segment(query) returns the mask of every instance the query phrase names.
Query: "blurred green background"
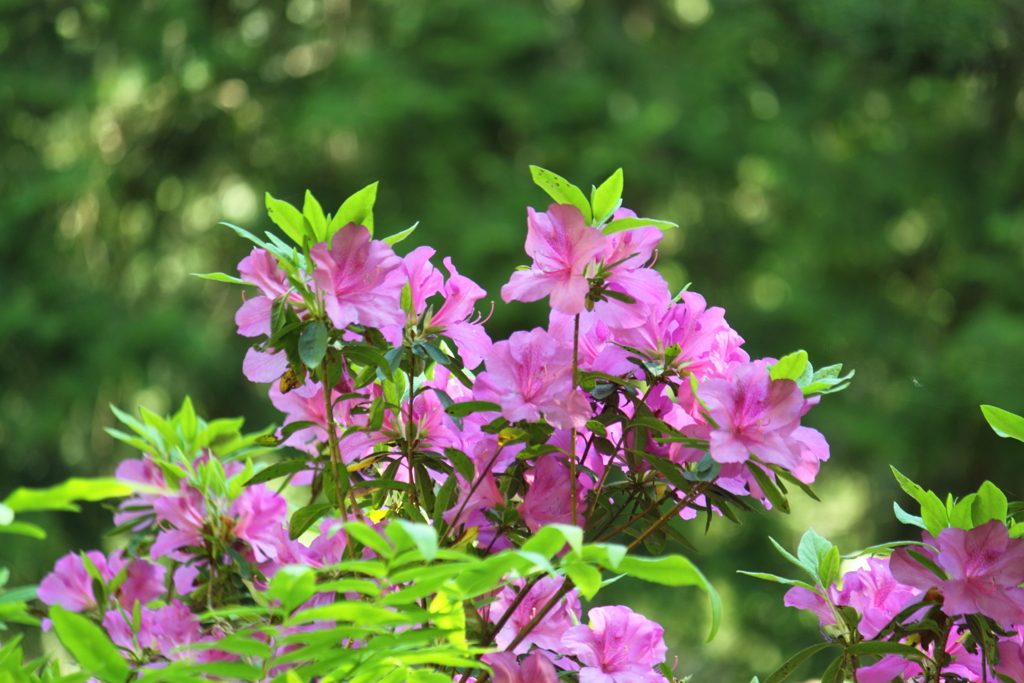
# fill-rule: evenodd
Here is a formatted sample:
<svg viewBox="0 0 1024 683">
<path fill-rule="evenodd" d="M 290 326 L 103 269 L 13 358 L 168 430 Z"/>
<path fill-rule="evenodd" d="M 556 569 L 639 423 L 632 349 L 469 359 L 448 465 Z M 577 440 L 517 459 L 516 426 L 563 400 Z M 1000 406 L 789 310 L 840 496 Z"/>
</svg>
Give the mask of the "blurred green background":
<svg viewBox="0 0 1024 683">
<path fill-rule="evenodd" d="M 245 343 L 233 333 L 239 288 L 193 278 L 190 272 L 232 271 L 248 245 L 216 222 L 226 219 L 255 231 L 272 227 L 261 207 L 263 191 L 297 203 L 309 187 L 329 211 L 364 184 L 381 180 L 376 226 L 386 236 L 420 220 L 420 229 L 399 251 L 429 242 L 499 301 L 488 329 L 496 339 L 544 321 L 546 305 L 501 305 L 497 290 L 524 257 L 525 206 L 546 207 L 546 196 L 530 182 L 528 164 L 543 165 L 586 187 L 624 166 L 627 207 L 681 224 L 665 240 L 658 266 L 675 289 L 688 282 L 727 314 L 755 357 L 806 349 L 817 366 L 843 361 L 858 372 L 851 390 L 827 399 L 804 421 L 825 433 L 833 450 L 818 486 L 824 504 L 794 497 L 794 512 L 689 531 L 703 553 L 697 558 L 726 598 L 726 628 L 707 649 L 700 645 L 707 623 L 705 600 L 694 591 L 662 591 L 623 581 L 608 589 L 608 600 L 625 601 L 663 623 L 678 672 L 703 681 L 747 681 L 818 638 L 815 625 L 781 604 L 783 588 L 733 574 L 736 569 L 790 572 L 766 542 L 768 533 L 790 546 L 810 524 L 848 549 L 913 533 L 890 520 L 893 498 L 907 504 L 887 472 L 889 462 L 929 487 L 963 496 L 989 477 L 1020 499 L 1022 450 L 990 432 L 976 407 L 983 402 L 1024 413 L 1024 4 L 992 0 L 620 0 L 233 0 L 214 3 L 195 0 L 1 0 L 0 5 L 0 475 L 8 487 L 52 483 L 71 475 L 109 473 L 126 452 L 102 431 L 114 421 L 107 404 L 167 411 L 189 393 L 208 417 L 247 415 L 254 429 L 279 419 L 262 392 L 239 374 Z M 52 534 L 45 543 L 4 540 L 0 559 L 15 569 L 15 583 L 37 580 L 65 550 L 100 546 L 110 513 L 96 506 L 46 519 Z"/>
</svg>

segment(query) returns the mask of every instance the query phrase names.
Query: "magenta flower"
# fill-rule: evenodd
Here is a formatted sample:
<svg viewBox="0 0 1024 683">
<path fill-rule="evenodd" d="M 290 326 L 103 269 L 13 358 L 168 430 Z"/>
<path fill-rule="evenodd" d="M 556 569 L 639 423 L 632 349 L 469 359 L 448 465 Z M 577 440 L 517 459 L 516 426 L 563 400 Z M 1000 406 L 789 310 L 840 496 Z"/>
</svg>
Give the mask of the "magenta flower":
<svg viewBox="0 0 1024 683">
<path fill-rule="evenodd" d="M 858 629 L 865 639 L 872 639 L 901 611 L 915 600 L 921 594 L 920 590 L 902 584 L 895 579 L 890 571 L 888 560 L 877 558 L 868 558 L 868 567 L 847 573 L 843 578 L 843 587 L 834 600 L 835 604 L 852 607 L 863 616 L 858 625 Z"/>
<path fill-rule="evenodd" d="M 615 331 L 614 341 L 647 352 L 651 358 L 666 363 L 666 349 L 674 345 L 679 346 L 679 352 L 667 366 L 677 374 L 690 373 L 700 380 L 710 376 L 726 377 L 729 365 L 749 361 L 749 357 L 740 347 L 744 342 L 725 320 L 725 310 L 719 307 L 708 308 L 703 297 L 695 292 L 683 292 L 681 301 L 661 308 L 654 308 L 637 327 Z M 618 346 L 608 344 L 599 362 L 610 362 L 611 358 L 624 358 L 632 354 Z"/>
<path fill-rule="evenodd" d="M 512 652 L 524 655 L 532 645 L 556 652 L 562 652 L 562 636 L 573 626 L 574 620 L 578 622 L 581 613 L 577 589 L 570 590 Z M 544 606 L 562 586 L 564 577 L 544 577 L 537 582 L 518 606 L 494 639 L 499 648 L 506 649 L 517 635 L 533 618 L 538 610 Z M 495 623 L 502 617 L 526 584 L 525 579 L 521 579 L 503 588 L 489 608 L 489 620 Z"/>
<path fill-rule="evenodd" d="M 89 575 L 81 555 L 76 553 L 69 553 L 57 561 L 53 572 L 46 575 L 40 584 L 37 593 L 40 600 L 49 605 L 59 605 L 67 610 L 79 612 L 98 606 L 93 589 L 93 577 Z M 124 607 L 130 609 L 137 599 L 143 606 L 163 595 L 166 568 L 140 559 L 134 559 L 127 563 L 127 578 L 115 592 L 113 596 Z M 124 568 L 126 563 L 120 551 L 113 553 L 108 560 L 100 551 L 88 551 L 85 555 L 97 568 L 105 583 L 110 581 Z"/>
<path fill-rule="evenodd" d="M 624 606 L 595 607 L 589 611 L 590 626 L 573 626 L 562 636 L 562 649 L 576 656 L 583 665 L 579 679 L 580 683 L 664 683 L 665 678 L 652 667 L 664 661 L 667 650 L 664 640 L 664 632 L 661 626 Z"/>
<path fill-rule="evenodd" d="M 249 544 L 258 563 L 277 559 L 279 548 L 286 537 L 284 527 L 287 514 L 287 503 L 283 497 L 261 484 L 245 488 L 241 494 L 231 505 L 230 512 L 235 518 L 233 533 L 236 538 Z"/>
<path fill-rule="evenodd" d="M 768 464 L 777 464 L 791 470 L 801 467 L 802 459 L 799 445 L 793 436 L 805 403 L 801 390 L 793 380 L 772 380 L 767 369 L 761 363 L 742 363 L 733 367 L 731 379 L 708 379 L 698 387 L 698 396 L 717 425 L 710 433 L 710 453 L 713 459 L 722 463 L 741 463 L 747 461 L 752 453 Z"/>
<path fill-rule="evenodd" d="M 1016 681 L 1024 681 L 1024 625 L 1015 625 L 1012 630 L 1018 631 L 1016 635 L 1000 640 L 997 645 L 1000 657 L 1000 664 L 995 667 L 997 672 Z"/>
<path fill-rule="evenodd" d="M 539 653 L 535 652 L 524 658 L 521 665 L 514 653 L 504 651 L 486 654 L 481 659 L 492 667 L 493 675 L 491 679 L 496 683 L 558 683 L 559 679 L 555 668 L 551 661 Z"/>
<path fill-rule="evenodd" d="M 516 300 L 526 302 L 535 301 L 549 295 L 552 309 L 573 316 L 584 311 L 586 297 L 590 288 L 587 269 L 605 250 L 607 239 L 597 228 L 588 227 L 580 210 L 573 206 L 552 204 L 546 213 L 538 213 L 528 208 L 528 233 L 526 241 L 526 253 L 534 260 L 530 269 L 515 272 L 510 280 L 501 290 L 502 298 L 506 303 Z"/>
<path fill-rule="evenodd" d="M 495 343 L 486 359 L 487 371 L 478 375 L 473 396 L 478 400 L 490 401 L 501 405 L 503 417 L 513 422 L 521 420 L 537 421 L 542 414 L 549 423 L 561 429 L 583 426 L 591 414 L 590 405 L 583 395 L 572 387 L 572 353 L 541 327 L 528 332 L 522 331 L 513 333 L 510 340 Z"/>
<path fill-rule="evenodd" d="M 491 341 L 480 322 L 469 322 L 475 311 L 474 306 L 477 301 L 485 296 L 486 292 L 472 280 L 458 273 L 450 258 L 444 258 L 444 264 L 450 274 L 447 282 L 429 260 L 435 253 L 434 249 L 424 246 L 416 249 L 403 258 L 403 271 L 410 289 L 414 319 L 427 312 L 429 297 L 440 294 L 444 297 L 444 302 L 437 311 L 428 316 L 424 322 L 431 334 L 445 334 L 454 342 L 467 367 L 472 368 L 478 366 L 491 347 Z"/>
<path fill-rule="evenodd" d="M 316 265 L 313 278 L 323 295 L 326 312 L 334 326 L 339 329 L 355 324 L 384 329 L 389 326 L 402 326 L 404 315 L 399 305 L 400 293 L 404 283 L 401 270 L 402 261 L 385 242 L 372 240 L 367 227 L 349 224 L 336 231 L 329 250 L 324 242 L 313 245 L 310 256 Z M 400 337 L 389 341 L 400 343 Z"/>
<path fill-rule="evenodd" d="M 944 595 L 943 611 L 951 616 L 981 613 L 1004 625 L 1024 623 L 1024 589 L 1018 587 L 1024 582 L 1024 539 L 1010 539 L 1005 524 L 999 520 L 992 520 L 983 525 L 969 530 L 948 528 L 941 531 L 935 544 L 939 550 L 937 556 L 927 552 L 950 578 L 943 580 L 912 558 L 905 549 L 898 549 L 892 555 L 890 566 L 893 576 L 901 583 L 924 590 L 938 586 Z"/>
<path fill-rule="evenodd" d="M 821 626 L 836 625 L 835 617 L 825 599 L 818 593 L 801 586 L 794 586 L 787 591 L 784 597 L 784 606 L 810 611 L 818 617 Z M 829 587 L 829 594 L 834 603 L 837 593 L 834 585 Z"/>
<path fill-rule="evenodd" d="M 182 486 L 179 495 L 168 495 L 159 497 L 153 504 L 158 520 L 169 523 L 169 527 L 164 525 L 158 533 L 150 551 L 152 557 L 156 558 L 165 555 L 178 561 L 186 561 L 191 557 L 178 549 L 187 546 L 200 546 L 204 544 L 202 530 L 206 520 L 206 505 L 202 494 L 196 489 L 186 484 Z"/>
<path fill-rule="evenodd" d="M 654 227 L 642 227 L 611 234 L 608 238 L 607 247 L 601 259 L 605 273 L 604 286 L 607 290 L 623 294 L 635 299 L 635 303 L 629 303 L 612 298 L 595 302 L 593 314 L 611 327 L 623 329 L 637 327 L 669 305 L 671 297 L 666 281 L 656 270 L 644 266 L 652 259 L 655 248 L 663 236 L 662 230 Z M 616 218 L 636 217 L 632 211 L 621 209 L 616 212 Z"/>
<path fill-rule="evenodd" d="M 584 496 L 585 490 L 583 486 L 577 486 L 577 511 L 576 520 L 572 521 L 571 498 L 571 480 L 569 468 L 559 456 L 548 454 L 539 457 L 534 468 L 523 474 L 530 486 L 518 510 L 529 529 L 535 533 L 542 527 L 551 524 L 574 524 L 582 527 L 584 523 L 583 513 L 585 509 Z"/>
<path fill-rule="evenodd" d="M 271 312 L 273 301 L 289 292 L 290 288 L 285 271 L 279 267 L 276 257 L 263 249 L 254 248 L 250 254 L 239 263 L 238 268 L 242 281 L 258 286 L 260 295 L 246 301 L 236 313 L 235 320 L 240 335 L 248 337 L 271 334 Z M 290 296 L 294 302 L 302 302 L 301 298 L 296 292 Z"/>
</svg>

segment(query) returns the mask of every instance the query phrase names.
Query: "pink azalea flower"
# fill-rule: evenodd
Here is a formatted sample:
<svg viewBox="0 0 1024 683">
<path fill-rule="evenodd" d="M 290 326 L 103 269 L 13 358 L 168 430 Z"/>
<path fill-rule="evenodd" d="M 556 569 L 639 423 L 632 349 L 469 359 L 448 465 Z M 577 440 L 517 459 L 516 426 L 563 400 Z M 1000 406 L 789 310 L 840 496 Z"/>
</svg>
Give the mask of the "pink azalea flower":
<svg viewBox="0 0 1024 683">
<path fill-rule="evenodd" d="M 772 380 L 767 369 L 761 363 L 744 363 L 733 366 L 730 379 L 707 379 L 698 387 L 698 396 L 717 425 L 710 433 L 710 453 L 713 459 L 722 463 L 741 463 L 747 461 L 752 453 L 768 464 L 777 464 L 791 470 L 801 466 L 802 458 L 799 445 L 793 437 L 793 432 L 798 425 L 805 401 L 801 391 L 794 380 Z"/>
<path fill-rule="evenodd" d="M 1000 664 L 995 667 L 997 672 L 1015 681 L 1024 681 L 1024 625 L 1017 625 L 1012 628 L 1018 633 L 1008 638 L 1001 639 L 997 645 L 1000 657 Z"/>
<path fill-rule="evenodd" d="M 836 625 L 835 616 L 822 596 L 816 592 L 800 586 L 794 586 L 787 591 L 784 597 L 784 606 L 810 611 L 818 617 L 821 626 Z M 830 586 L 828 590 L 830 597 L 834 602 L 837 596 L 836 586 Z"/>
<path fill-rule="evenodd" d="M 313 278 L 323 295 L 327 314 L 336 328 L 343 329 L 352 323 L 383 329 L 389 326 L 401 326 L 404 318 L 399 302 L 401 290 L 404 284 L 400 269 L 402 262 L 389 245 L 379 240 L 372 240 L 367 227 L 349 224 L 336 231 L 329 250 L 325 243 L 315 244 L 311 250 L 311 258 L 316 265 Z M 401 342 L 401 337 L 389 340 L 396 344 Z"/>
<path fill-rule="evenodd" d="M 865 639 L 872 639 L 901 611 L 915 600 L 921 594 L 920 590 L 902 584 L 895 579 L 890 571 L 888 560 L 877 558 L 868 558 L 868 567 L 847 573 L 843 578 L 843 587 L 834 600 L 835 604 L 853 607 L 862 617 L 858 625 L 858 629 Z"/>
<path fill-rule="evenodd" d="M 948 580 L 942 580 L 915 560 L 902 547 L 893 553 L 890 564 L 893 576 L 902 583 L 924 590 L 938 586 L 944 595 L 943 611 L 951 616 L 981 613 L 1004 625 L 1024 623 L 1024 589 L 1018 587 L 1024 581 L 1024 539 L 1011 539 L 1004 523 L 999 520 L 992 520 L 983 525 L 969 530 L 954 528 L 942 529 L 935 543 L 939 550 L 938 556 L 928 553 L 949 576 Z"/>
<path fill-rule="evenodd" d="M 272 352 L 264 352 L 252 347 L 247 350 L 243 363 L 243 375 L 250 381 L 256 383 L 267 383 L 274 382 L 280 378 L 288 368 L 287 354 L 283 351 Z"/>
<path fill-rule="evenodd" d="M 263 249 L 254 248 L 250 254 L 238 264 L 238 269 L 243 281 L 258 286 L 260 295 L 246 301 L 236 313 L 235 320 L 240 335 L 250 337 L 271 334 L 271 313 L 273 300 L 287 294 L 290 288 L 285 271 L 279 267 L 276 257 Z M 301 297 L 294 292 L 291 297 L 294 302 L 302 302 Z"/>
<path fill-rule="evenodd" d="M 573 589 L 562 599 L 513 651 L 516 655 L 526 653 L 532 645 L 557 652 L 562 652 L 562 636 L 578 621 L 581 613 L 577 589 Z M 542 608 L 562 586 L 564 579 L 560 577 L 544 577 L 535 584 L 494 639 L 499 648 L 506 649 L 517 635 L 533 618 L 538 610 Z M 527 582 L 523 578 L 500 590 L 496 600 L 489 606 L 489 621 L 496 623 L 505 613 Z"/>
<path fill-rule="evenodd" d="M 703 297 L 695 292 L 683 292 L 680 302 L 652 310 L 639 325 L 631 329 L 615 330 L 614 342 L 647 352 L 653 359 L 667 362 L 666 352 L 669 347 L 678 346 L 680 351 L 667 367 L 678 374 L 691 373 L 700 381 L 709 376 L 727 377 L 727 368 L 732 364 L 749 361 L 749 357 L 740 347 L 744 341 L 728 325 L 724 318 L 725 310 L 719 307 L 708 308 Z M 625 357 L 632 354 L 619 346 L 609 344 L 603 354 L 606 364 L 614 357 Z"/>
<path fill-rule="evenodd" d="M 280 546 L 287 536 L 284 530 L 287 513 L 287 503 L 283 497 L 260 484 L 245 488 L 239 497 L 232 502 L 230 512 L 235 518 L 233 533 L 236 538 L 248 543 L 254 554 L 257 563 L 277 559 Z"/>
<path fill-rule="evenodd" d="M 52 572 L 46 575 L 40 583 L 37 593 L 39 599 L 44 603 L 50 605 L 59 605 L 69 611 L 80 612 L 97 606 L 93 588 L 93 578 L 88 574 L 81 556 L 77 553 L 69 553 L 57 561 Z M 116 574 L 107 565 L 106 558 L 100 551 L 89 551 L 85 554 L 99 570 L 105 581 L 109 581 Z"/>
<path fill-rule="evenodd" d="M 510 340 L 495 343 L 486 359 L 487 371 L 478 375 L 473 396 L 478 400 L 490 401 L 501 405 L 503 417 L 513 422 L 521 420 L 537 421 L 542 414 L 549 423 L 561 429 L 583 426 L 591 414 L 589 402 L 580 392 L 572 388 L 572 352 L 542 328 L 536 328 L 530 332 L 521 331 L 513 333 Z"/>
<path fill-rule="evenodd" d="M 530 530 L 535 533 L 542 527 L 551 524 L 573 524 L 583 527 L 585 505 L 584 500 L 585 488 L 581 485 L 577 486 L 577 511 L 576 520 L 572 521 L 571 500 L 571 481 L 569 469 L 561 457 L 551 454 L 539 457 L 534 468 L 524 474 L 529 486 L 523 501 L 517 509 Z"/>
<path fill-rule="evenodd" d="M 655 249 L 663 236 L 662 230 L 654 227 L 641 227 L 615 233 L 609 236 L 606 249 L 601 258 L 607 273 L 604 278 L 604 285 L 607 290 L 624 294 L 634 299 L 636 303 L 629 303 L 612 298 L 596 302 L 592 314 L 613 328 L 631 328 L 639 326 L 649 319 L 653 311 L 665 310 L 671 298 L 666 281 L 655 269 L 644 267 L 652 258 Z M 636 217 L 635 213 L 625 208 L 616 212 L 615 218 Z"/>
<path fill-rule="evenodd" d="M 595 607 L 589 611 L 590 626 L 575 626 L 567 630 L 561 641 L 562 649 L 576 656 L 583 665 L 579 676 L 580 683 L 664 683 L 665 678 L 652 667 L 664 661 L 667 650 L 664 640 L 664 632 L 661 626 L 624 606 Z"/>
<path fill-rule="evenodd" d="M 436 251 L 429 247 L 419 247 L 403 258 L 403 267 L 410 289 L 414 316 L 418 318 L 427 310 L 427 298 L 441 293 L 445 300 L 439 309 L 427 318 L 426 323 L 430 333 L 442 333 L 453 340 L 467 368 L 477 367 L 491 347 L 491 341 L 480 322 L 469 322 L 475 311 L 475 303 L 486 295 L 485 291 L 473 281 L 457 272 L 450 258 L 445 258 L 444 263 L 449 273 L 447 283 L 429 260 Z"/>
<path fill-rule="evenodd" d="M 551 661 L 542 655 L 535 652 L 524 658 L 520 665 L 515 654 L 507 651 L 486 654 L 481 659 L 492 667 L 493 673 L 491 679 L 495 683 L 558 683 L 559 679 L 555 668 Z"/>
<path fill-rule="evenodd" d="M 587 226 L 581 212 L 574 206 L 552 204 L 546 213 L 538 213 L 528 208 L 528 232 L 525 251 L 534 260 L 530 269 L 515 272 L 509 282 L 501 288 L 502 299 L 507 303 L 515 300 L 527 302 L 534 301 L 550 295 L 552 308 L 568 315 L 575 315 L 584 311 L 586 298 L 590 285 L 585 270 L 605 251 L 607 239 L 598 229 Z"/>
<path fill-rule="evenodd" d="M 126 563 L 120 551 L 116 551 L 108 558 L 98 551 L 88 551 L 85 555 L 94 564 L 106 583 L 113 579 L 127 564 L 126 579 L 112 596 L 124 607 L 130 609 L 136 600 L 144 605 L 160 597 L 165 591 L 164 587 L 165 567 L 140 559 L 134 559 Z M 37 593 L 40 600 L 49 605 L 57 604 L 68 610 L 78 612 L 97 607 L 93 586 L 93 577 L 88 574 L 82 556 L 77 553 L 69 553 L 57 561 L 53 570 L 41 581 Z"/>
<path fill-rule="evenodd" d="M 121 462 L 115 472 L 115 477 L 120 480 L 134 484 L 143 484 L 148 488 L 169 493 L 163 473 L 159 466 L 147 457 L 135 459 L 128 459 Z M 152 504 L 160 495 L 159 493 L 142 492 L 134 494 L 120 503 L 118 512 L 113 515 L 114 525 L 119 526 L 135 520 L 140 520 L 131 529 L 138 532 L 148 527 L 153 522 L 150 517 L 153 513 Z"/>
<path fill-rule="evenodd" d="M 191 556 L 178 550 L 185 546 L 203 546 L 202 529 L 206 521 L 206 504 L 201 492 L 185 483 L 177 495 L 160 496 L 154 503 L 154 509 L 159 520 L 169 523 L 170 527 L 164 526 L 158 533 L 149 553 L 155 558 L 166 555 L 172 559 L 184 562 Z"/>
</svg>

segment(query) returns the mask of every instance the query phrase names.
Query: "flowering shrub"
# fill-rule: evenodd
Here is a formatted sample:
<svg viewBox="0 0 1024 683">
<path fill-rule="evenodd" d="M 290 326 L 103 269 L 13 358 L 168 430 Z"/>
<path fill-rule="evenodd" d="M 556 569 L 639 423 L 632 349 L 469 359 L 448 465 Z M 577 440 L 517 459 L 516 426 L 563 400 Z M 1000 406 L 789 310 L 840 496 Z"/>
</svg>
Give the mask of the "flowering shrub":
<svg viewBox="0 0 1024 683">
<path fill-rule="evenodd" d="M 826 643 L 804 649 L 773 674 L 765 683 L 781 681 L 808 657 L 828 647 L 839 646 L 844 649 L 822 676 L 823 683 L 851 678 L 859 683 L 966 681 L 1024 682 L 1024 524 L 1021 520 L 1024 503 L 1009 503 L 1004 492 L 986 480 L 977 492 L 956 501 L 950 494 L 944 501 L 892 469 L 902 489 L 920 505 L 921 516 L 911 515 L 894 503 L 895 515 L 904 523 L 921 528 L 922 541 L 895 542 L 873 547 L 851 557 L 871 555 L 864 566 L 839 577 L 840 559 L 839 549 L 810 529 L 802 538 L 796 557 L 777 546 L 781 554 L 811 577 L 811 583 L 754 573 L 757 577 L 794 586 L 785 595 L 785 605 L 811 611 L 818 617 Z M 1024 418 L 991 406 L 981 408 L 997 435 L 1024 440 Z"/>
<path fill-rule="evenodd" d="M 702 514 L 737 521 L 736 512 L 758 506 L 788 510 L 787 486 L 808 489 L 830 451 L 823 436 L 800 421 L 822 396 L 847 386 L 839 365 L 815 371 L 803 351 L 782 358 L 751 360 L 723 313 L 692 291 L 673 296 L 653 265 L 666 222 L 642 218 L 621 206 L 621 170 L 586 197 L 581 190 L 548 171 L 533 168 L 534 179 L 556 201 L 545 211 L 527 210 L 526 252 L 531 259 L 500 291 L 504 302 L 550 299 L 550 324 L 492 343 L 474 306 L 487 294 L 444 258 L 445 274 L 431 262 L 435 250 L 423 246 L 399 257 L 393 248 L 413 230 L 375 239 L 373 213 L 376 184 L 353 195 L 330 217 L 308 192 L 302 210 L 267 196 L 267 210 L 291 243 L 267 232 L 266 241 L 231 225 L 256 246 L 239 265 L 240 278 L 215 273 L 206 277 L 257 287 L 235 314 L 239 334 L 256 339 L 242 366 L 250 381 L 270 384 L 269 398 L 285 415 L 282 427 L 244 435 L 241 420 L 202 420 L 189 402 L 167 419 L 142 409 L 141 419 L 116 411 L 128 431 L 110 430 L 113 436 L 141 450 L 142 458 L 123 462 L 115 473 L 125 490 L 103 491 L 101 497 L 131 492 L 115 513 L 116 530 L 131 536 L 126 551 L 66 555 L 40 584 L 37 598 L 49 607 L 41 626 L 53 629 L 84 672 L 63 677 L 106 680 L 389 681 L 656 683 L 670 679 L 662 627 L 622 606 L 593 608 L 584 620 L 580 600 L 593 598 L 608 576 L 628 575 L 670 586 L 698 586 L 711 598 L 711 637 L 721 620 L 718 595 L 686 557 L 665 552 L 669 541 L 691 545 L 669 522 Z M 24 664 L 14 641 L 0 654 L 3 670 L 20 679 L 61 678 L 55 664 Z"/>
</svg>

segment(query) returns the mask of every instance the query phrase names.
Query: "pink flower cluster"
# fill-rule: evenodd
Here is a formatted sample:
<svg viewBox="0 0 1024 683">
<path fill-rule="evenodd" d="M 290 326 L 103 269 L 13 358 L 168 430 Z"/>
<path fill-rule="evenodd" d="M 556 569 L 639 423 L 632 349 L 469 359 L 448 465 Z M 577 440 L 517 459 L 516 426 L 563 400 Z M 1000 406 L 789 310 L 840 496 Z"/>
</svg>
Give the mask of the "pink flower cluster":
<svg viewBox="0 0 1024 683">
<path fill-rule="evenodd" d="M 973 529 L 949 528 L 942 530 L 936 539 L 924 532 L 925 545 L 895 550 L 889 558 L 870 558 L 866 568 L 846 573 L 840 589 L 834 584 L 825 589 L 825 595 L 799 586 L 790 589 L 785 596 L 785 605 L 815 612 L 823 627 L 837 625 L 836 606 L 852 607 L 860 616 L 856 629 L 864 639 L 874 639 L 888 627 L 898 615 L 914 605 L 920 605 L 907 621 L 919 620 L 936 604 L 955 624 L 950 630 L 945 649 L 952 659 L 942 672 L 969 681 L 984 681 L 981 656 L 965 647 L 964 641 L 970 632 L 963 617 L 982 614 L 1014 635 L 1000 638 L 997 644 L 1001 662 L 994 670 L 1015 680 L 1024 680 L 1024 648 L 1020 634 L 1024 632 L 1024 551 L 1024 538 L 1010 538 L 1004 522 L 994 519 Z M 910 681 L 923 674 L 920 664 L 896 655 L 886 655 L 877 662 L 857 669 L 858 683 L 887 683 L 895 678 Z M 931 568 L 912 555 L 911 551 L 925 558 Z M 933 655 L 934 644 L 930 644 L 924 654 Z"/>
<path fill-rule="evenodd" d="M 739 496 L 752 496 L 767 505 L 779 470 L 809 484 L 830 452 L 822 435 L 800 423 L 818 397 L 807 398 L 795 380 L 772 378 L 773 359 L 751 360 L 720 310 L 692 291 L 673 298 L 654 265 L 662 230 L 651 225 L 607 234 L 588 224 L 576 206 L 555 204 L 545 212 L 528 210 L 526 248 L 532 265 L 516 272 L 500 292 L 505 302 L 551 299 L 549 324 L 493 343 L 474 308 L 487 293 L 444 258 L 447 277 L 431 263 L 435 250 L 423 246 L 401 256 L 362 225 L 347 224 L 303 254 L 258 247 L 237 266 L 243 280 L 259 290 L 236 313 L 238 334 L 259 339 L 242 364 L 247 378 L 269 384 L 269 399 L 286 416 L 276 438 L 302 455 L 283 464 L 291 489 L 244 484 L 254 473 L 242 457 L 221 462 L 206 441 L 188 458 L 153 452 L 120 466 L 116 475 L 141 489 L 121 505 L 114 522 L 135 534 L 154 561 L 90 553 L 62 558 L 40 586 L 43 602 L 87 614 L 103 626 L 131 662 L 155 667 L 189 656 L 195 661 L 239 659 L 211 646 L 231 631 L 195 615 L 234 590 L 263 590 L 287 564 L 331 571 L 350 542 L 333 514 L 380 519 L 432 517 L 443 541 L 458 542 L 481 558 L 516 546 L 549 524 L 589 527 L 614 498 L 624 471 L 688 517 Z M 496 682 L 558 681 L 559 671 L 574 671 L 580 683 L 661 683 L 666 649 L 661 627 L 624 606 L 591 608 L 588 626 L 580 624 L 580 594 L 560 576 L 513 581 L 496 592 L 478 615 L 501 652 L 486 656 Z M 325 516 L 308 544 L 295 540 L 318 516 L 296 530 L 283 489 L 309 500 L 303 512 Z M 878 625 L 903 594 L 879 599 L 843 598 L 866 614 L 861 626 Z M 637 218 L 620 208 L 613 218 Z M 959 600 L 981 599 L 968 590 Z"/>
</svg>

